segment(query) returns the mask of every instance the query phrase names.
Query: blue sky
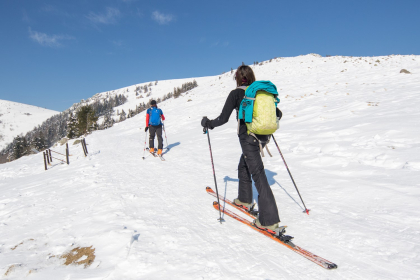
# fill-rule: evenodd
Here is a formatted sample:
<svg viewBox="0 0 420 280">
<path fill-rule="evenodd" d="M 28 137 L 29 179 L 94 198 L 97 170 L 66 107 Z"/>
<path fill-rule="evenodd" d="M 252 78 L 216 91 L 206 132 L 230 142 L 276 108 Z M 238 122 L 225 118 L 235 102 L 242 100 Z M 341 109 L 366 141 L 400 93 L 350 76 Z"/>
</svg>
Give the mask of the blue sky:
<svg viewBox="0 0 420 280">
<path fill-rule="evenodd" d="M 179 0 L 166 1 L 118 0 L 74 0 L 70 1 L 36 0 L 0 0 L 0 99 L 34 105 L 59 111 L 63 111 L 82 99 L 86 99 L 97 93 L 149 81 L 216 75 L 237 67 L 243 62 L 247 64 L 272 58 L 314 53 L 326 55 L 371 56 L 395 54 L 420 54 L 420 0 L 414 0 L 295 0 L 225 1 Z"/>
</svg>

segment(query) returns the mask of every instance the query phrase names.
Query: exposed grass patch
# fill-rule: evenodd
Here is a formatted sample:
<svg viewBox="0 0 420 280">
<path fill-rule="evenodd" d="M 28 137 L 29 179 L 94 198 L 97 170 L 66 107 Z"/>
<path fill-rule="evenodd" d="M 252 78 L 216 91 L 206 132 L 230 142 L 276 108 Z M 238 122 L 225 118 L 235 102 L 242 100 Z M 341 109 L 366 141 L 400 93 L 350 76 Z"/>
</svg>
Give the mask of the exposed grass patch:
<svg viewBox="0 0 420 280">
<path fill-rule="evenodd" d="M 15 268 L 21 266 L 21 264 L 14 264 L 10 266 L 9 267 L 4 275 L 7 276 L 15 270 Z"/>
<path fill-rule="evenodd" d="M 76 264 L 77 265 L 84 265 L 84 269 L 88 267 L 94 262 L 95 258 L 95 249 L 91 246 L 89 247 L 81 247 L 83 248 L 78 247 L 73 249 L 68 253 L 62 255 L 60 258 L 65 259 L 65 261 L 64 265 Z"/>
<path fill-rule="evenodd" d="M 15 250 L 18 246 L 22 245 L 25 241 L 22 241 L 22 242 L 18 244 L 12 248 L 11 249 L 11 250 Z M 29 241 L 33 241 L 35 239 L 30 238 L 32 239 L 27 240 Z"/>
</svg>

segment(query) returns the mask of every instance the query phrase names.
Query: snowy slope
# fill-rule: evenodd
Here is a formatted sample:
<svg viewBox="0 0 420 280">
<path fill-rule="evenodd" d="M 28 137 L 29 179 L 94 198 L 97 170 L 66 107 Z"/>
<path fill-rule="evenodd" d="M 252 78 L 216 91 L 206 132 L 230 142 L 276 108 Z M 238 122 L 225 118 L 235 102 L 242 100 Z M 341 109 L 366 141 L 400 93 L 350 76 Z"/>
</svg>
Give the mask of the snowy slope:
<svg viewBox="0 0 420 280">
<path fill-rule="evenodd" d="M 52 116 L 59 113 L 59 112 L 39 107 L 10 101 L 0 100 L 0 150 L 1 150 L 11 143 L 15 137 L 21 134 L 25 134 L 29 131 L 40 124 L 47 119 Z"/>
<path fill-rule="evenodd" d="M 202 132 L 200 121 L 202 116 L 217 117 L 229 92 L 235 87 L 231 74 L 196 79 L 199 86 L 183 97 L 167 100 L 160 105 L 167 119 L 165 125 L 170 150 L 165 153 L 166 162 L 150 156 L 142 160 L 145 136 L 144 129 L 144 112 L 109 129 L 95 132 L 87 137 L 89 156 L 84 158 L 81 145 L 70 142 L 70 166 L 55 163 L 45 172 L 41 155 L 32 155 L 0 166 L 0 275 L 8 279 L 419 279 L 420 212 L 418 205 L 420 197 L 420 132 L 418 128 L 420 99 L 420 56 L 362 57 L 320 57 L 309 55 L 292 58 L 279 58 L 254 68 L 258 79 L 272 80 L 279 89 L 283 116 L 280 129 L 275 136 L 307 206 L 311 209 L 310 215 L 303 214 L 299 198 L 274 145 L 268 144 L 274 158 L 264 158 L 266 172 L 278 204 L 282 223 L 288 226 L 288 233 L 295 236 L 295 243 L 337 264 L 339 269 L 332 271 L 325 270 L 273 241 L 227 217 L 222 225 L 217 220 L 218 214 L 212 207 L 213 198 L 204 192 L 206 185 L 214 187 L 207 138 Z M 240 154 L 233 113 L 230 122 L 210 132 L 219 192 L 232 199 L 237 196 L 237 166 Z M 83 265 L 65 265 L 60 256 L 76 247 L 90 247 L 95 249 L 93 263 L 85 269 Z M 63 152 L 65 146 L 55 146 L 54 151 Z M 409 70 L 412 74 L 399 73 L 402 68 Z"/>
<path fill-rule="evenodd" d="M 86 100 L 82 100 L 81 104 L 91 104 L 96 101 L 102 101 L 118 95 L 124 95 L 128 101 L 122 105 L 115 107 L 113 116 L 116 121 L 119 121 L 119 114 L 124 110 L 127 114 L 129 109 L 134 110 L 136 109 L 136 105 L 144 104 L 148 104 L 150 99 L 159 99 L 171 92 L 173 93 L 175 88 L 181 88 L 182 84 L 186 83 L 190 83 L 196 80 L 201 82 L 210 79 L 205 77 L 206 78 L 195 78 L 179 79 L 158 81 L 142 83 L 118 89 L 110 91 L 98 93 Z M 98 123 L 103 122 L 103 117 L 99 117 Z M 74 104 L 71 108 L 76 110 L 76 105 L 81 105 L 79 104 Z M 144 87 L 148 88 L 147 92 L 144 92 Z M 138 88 L 143 88 L 139 91 L 135 90 Z"/>
</svg>

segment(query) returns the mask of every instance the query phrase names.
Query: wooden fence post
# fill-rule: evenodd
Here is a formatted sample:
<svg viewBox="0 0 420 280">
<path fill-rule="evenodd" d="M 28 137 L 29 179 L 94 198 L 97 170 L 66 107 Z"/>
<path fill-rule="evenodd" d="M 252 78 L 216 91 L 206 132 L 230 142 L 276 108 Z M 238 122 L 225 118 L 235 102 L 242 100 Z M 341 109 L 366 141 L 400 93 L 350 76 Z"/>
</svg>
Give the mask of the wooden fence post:
<svg viewBox="0 0 420 280">
<path fill-rule="evenodd" d="M 69 152 L 68 143 L 66 143 L 66 157 L 67 163 L 69 166 Z"/>
<path fill-rule="evenodd" d="M 85 139 L 84 137 L 81 141 L 83 149 L 85 156 L 87 156 L 88 152 Z"/>
<path fill-rule="evenodd" d="M 82 138 L 81 143 L 85 157 L 87 156 L 87 155 L 84 143 L 83 139 Z"/>
<path fill-rule="evenodd" d="M 48 148 L 48 152 L 51 163 L 53 160 L 52 161 L 51 150 L 49 149 Z"/>
<path fill-rule="evenodd" d="M 47 153 L 43 152 L 43 156 L 44 162 L 45 170 L 47 170 L 47 163 L 46 158 L 46 154 Z"/>
<path fill-rule="evenodd" d="M 87 145 L 84 137 L 83 139 L 84 145 L 86 150 L 86 154 L 88 154 Z"/>
<path fill-rule="evenodd" d="M 47 163 L 49 166 L 50 164 L 50 162 L 48 154 L 48 150 L 44 150 L 46 151 L 44 152 L 46 157 Z"/>
</svg>

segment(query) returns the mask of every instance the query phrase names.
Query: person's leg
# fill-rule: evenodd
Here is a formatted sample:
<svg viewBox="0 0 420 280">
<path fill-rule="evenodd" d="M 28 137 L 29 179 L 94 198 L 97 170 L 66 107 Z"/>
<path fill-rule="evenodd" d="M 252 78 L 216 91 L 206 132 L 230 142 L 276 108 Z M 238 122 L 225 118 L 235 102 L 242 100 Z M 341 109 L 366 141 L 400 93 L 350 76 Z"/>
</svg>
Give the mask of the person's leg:
<svg viewBox="0 0 420 280">
<path fill-rule="evenodd" d="M 259 145 L 257 140 L 251 136 L 247 135 L 241 135 L 240 140 L 245 162 L 251 175 L 257 189 L 259 195 L 258 198 L 259 220 L 262 226 L 267 226 L 272 225 L 280 222 L 277 205 L 273 194 L 268 182 L 265 172 L 264 167 L 260 153 Z"/>
<path fill-rule="evenodd" d="M 163 145 L 162 130 L 162 125 L 161 125 L 156 128 L 156 132 L 158 143 L 158 149 L 163 149 Z"/>
<path fill-rule="evenodd" d="M 149 148 L 154 148 L 154 140 L 156 132 L 156 127 L 149 125 Z"/>
<path fill-rule="evenodd" d="M 248 203 L 252 203 L 252 197 L 253 199 L 252 190 L 252 184 L 251 175 L 245 162 L 244 156 L 242 153 L 238 166 L 238 177 L 239 181 L 238 188 L 238 198 L 241 202 Z"/>
</svg>

